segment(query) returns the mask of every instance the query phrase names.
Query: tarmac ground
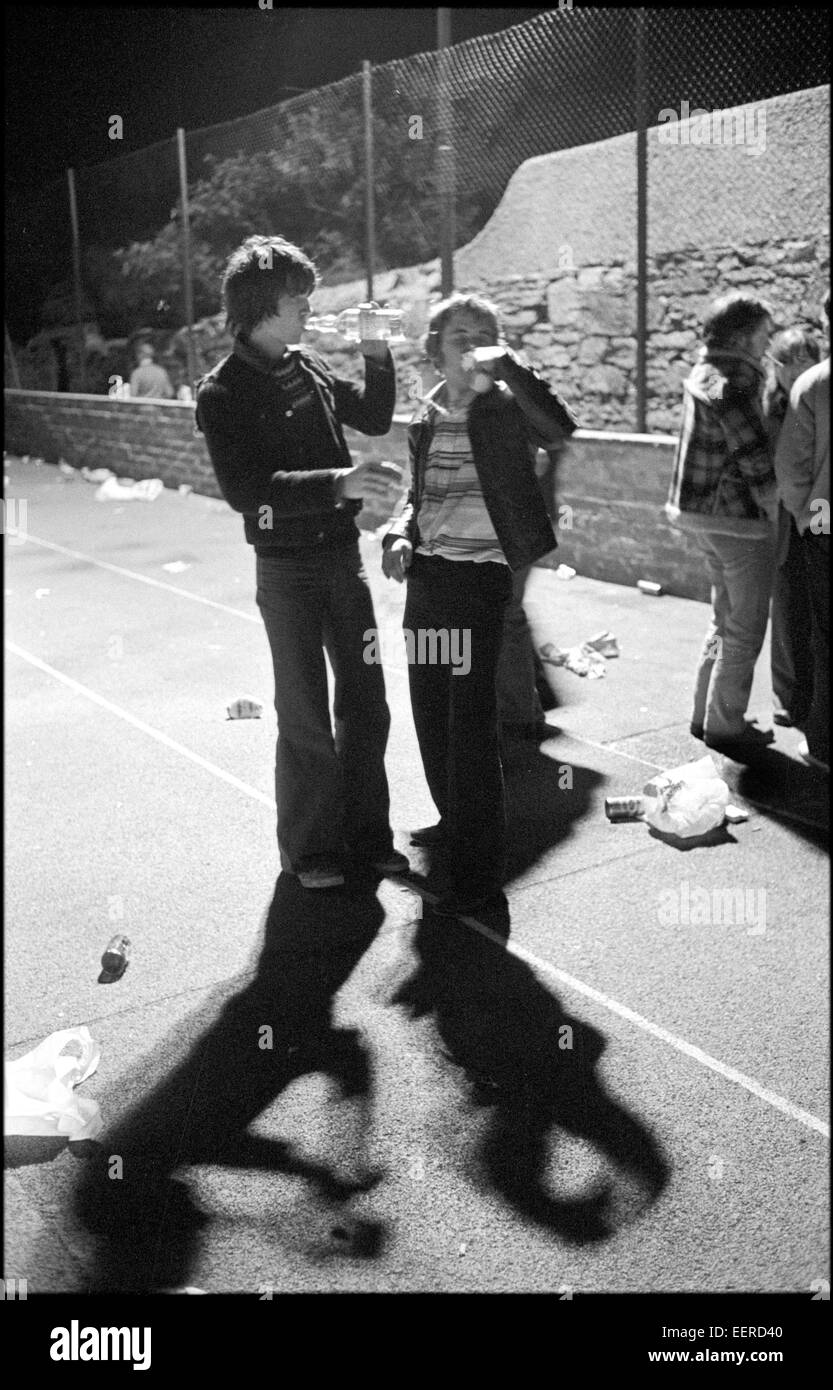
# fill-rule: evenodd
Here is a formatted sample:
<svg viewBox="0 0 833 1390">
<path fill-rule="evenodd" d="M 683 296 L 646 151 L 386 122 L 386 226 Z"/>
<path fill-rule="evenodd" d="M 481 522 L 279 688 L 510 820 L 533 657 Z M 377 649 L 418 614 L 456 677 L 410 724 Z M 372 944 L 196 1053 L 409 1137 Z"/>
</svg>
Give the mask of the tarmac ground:
<svg viewBox="0 0 833 1390">
<path fill-rule="evenodd" d="M 56 1030 L 86 1025 L 101 1052 L 97 1069 L 76 1093 L 97 1101 L 105 1126 L 97 1142 L 7 1135 L 4 1272 L 36 1293 L 149 1292 L 187 1287 L 266 1298 L 293 1293 L 617 1294 L 726 1292 L 824 1297 L 828 1263 L 828 780 L 797 759 L 798 731 L 783 728 L 753 768 L 714 758 L 748 819 L 692 841 L 675 841 L 639 823 L 609 824 L 603 799 L 639 791 L 652 773 L 704 755 L 688 731 L 691 682 L 708 612 L 706 605 L 536 568 L 527 592 L 535 640 L 568 647 L 609 628 L 621 647 L 600 681 L 549 668 L 555 701 L 548 740 L 513 743 L 505 761 L 512 867 L 500 913 L 452 922 L 430 912 L 443 869 L 409 845 L 408 830 L 435 820 L 413 733 L 401 623 L 404 589 L 381 576 L 378 538 L 361 535 L 381 639 L 392 725 L 387 757 L 396 843 L 412 860 L 409 878 L 350 879 L 346 889 L 311 894 L 278 868 L 273 799 L 274 717 L 270 652 L 254 598 L 254 556 L 225 503 L 166 490 L 152 502 L 95 501 L 95 487 L 48 464 L 6 457 L 7 495 L 27 500 L 26 534 L 6 535 L 6 1059 L 19 1058 Z M 99 955 L 117 930 L 132 938 L 132 961 L 118 982 L 100 983 Z M 768 641 L 757 666 L 749 714 L 771 724 Z M 228 720 L 225 706 L 243 694 L 263 702 L 261 720 Z"/>
</svg>

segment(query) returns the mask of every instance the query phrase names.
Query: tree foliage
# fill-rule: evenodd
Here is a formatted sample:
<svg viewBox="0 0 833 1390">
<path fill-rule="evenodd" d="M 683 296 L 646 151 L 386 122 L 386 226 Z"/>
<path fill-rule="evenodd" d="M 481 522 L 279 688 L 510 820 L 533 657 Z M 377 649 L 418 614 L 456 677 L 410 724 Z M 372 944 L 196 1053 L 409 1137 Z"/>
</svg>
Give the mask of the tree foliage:
<svg viewBox="0 0 833 1390">
<path fill-rule="evenodd" d="M 364 140 L 361 111 L 345 101 L 335 102 L 330 94 L 329 105 L 314 104 L 299 112 L 279 112 L 280 126 L 271 133 L 272 148 L 219 158 L 205 155 L 204 170 L 189 186 L 190 253 L 195 317 L 219 312 L 221 275 L 230 252 L 253 232 L 282 235 L 303 247 L 330 284 L 361 278 L 365 267 L 365 207 Z M 170 329 L 185 322 L 180 214 L 178 206 L 151 240 L 130 242 L 116 251 L 88 246 L 84 259 L 85 287 L 93 299 L 102 328 L 106 334 L 127 333 L 139 322 Z M 435 144 L 430 139 L 410 140 L 398 124 L 377 119 L 374 123 L 374 177 L 376 220 L 376 271 L 422 262 L 438 255 L 440 202 L 437 184 Z M 477 231 L 490 211 L 475 201 L 456 200 L 457 245 Z"/>
</svg>

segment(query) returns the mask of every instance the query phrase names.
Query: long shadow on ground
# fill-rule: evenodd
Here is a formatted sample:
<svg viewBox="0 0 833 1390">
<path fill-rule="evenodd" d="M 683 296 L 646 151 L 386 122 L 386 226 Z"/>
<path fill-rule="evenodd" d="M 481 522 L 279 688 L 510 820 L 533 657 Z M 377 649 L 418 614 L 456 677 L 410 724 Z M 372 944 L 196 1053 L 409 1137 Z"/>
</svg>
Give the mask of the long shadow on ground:
<svg viewBox="0 0 833 1390">
<path fill-rule="evenodd" d="M 669 1179 L 670 1167 L 653 1133 L 606 1090 L 596 1071 L 605 1046 L 601 1033 L 567 1013 L 554 993 L 523 962 L 507 951 L 496 930 L 484 935 L 464 923 L 435 916 L 427 903 L 412 940 L 414 970 L 392 999 L 417 1018 L 432 1015 L 443 1053 L 462 1073 L 469 1090 L 463 1118 L 480 1135 L 469 1161 L 475 1181 L 500 1193 L 516 1212 L 569 1242 L 583 1244 L 606 1239 L 658 1198 Z M 576 1173 L 576 1153 L 559 1152 L 558 1133 L 583 1142 L 583 1172 Z M 484 1130 L 480 1111 L 491 1111 Z M 462 1117 L 455 1109 L 455 1134 Z"/>
<path fill-rule="evenodd" d="M 147 1093 L 96 1145 L 74 1194 L 74 1214 L 84 1228 L 98 1237 L 89 1291 L 151 1291 L 185 1286 L 197 1251 L 199 1231 L 209 1218 L 194 1205 L 185 1182 L 173 1175 L 182 1166 L 203 1163 L 294 1174 L 309 1183 L 311 1199 L 331 1205 L 343 1254 L 371 1257 L 381 1248 L 384 1233 L 378 1223 L 349 1220 L 349 1198 L 372 1187 L 377 1179 L 362 1159 L 373 1092 L 369 1057 L 357 1031 L 333 1026 L 331 1002 L 375 937 L 384 915 L 372 882 L 333 892 L 307 893 L 291 875 L 282 874 L 277 882 L 254 979 L 240 989 L 241 979 L 225 986 L 140 1063 L 147 1080 Z M 309 1073 L 322 1073 L 335 1083 L 337 1097 L 331 1110 L 335 1152 L 332 1164 L 308 1160 L 284 1143 L 248 1133 L 248 1128 L 291 1082 Z"/>
</svg>

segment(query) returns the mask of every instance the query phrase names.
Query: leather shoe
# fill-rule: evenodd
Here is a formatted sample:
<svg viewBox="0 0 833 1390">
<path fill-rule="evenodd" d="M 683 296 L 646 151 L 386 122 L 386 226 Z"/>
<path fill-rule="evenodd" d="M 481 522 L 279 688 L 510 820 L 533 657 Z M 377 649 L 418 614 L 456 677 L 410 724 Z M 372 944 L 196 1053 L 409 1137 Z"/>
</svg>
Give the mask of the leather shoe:
<svg viewBox="0 0 833 1390">
<path fill-rule="evenodd" d="M 415 830 L 410 836 L 411 843 L 416 846 L 425 847 L 434 847 L 444 845 L 447 841 L 447 830 L 441 821 L 434 825 Z"/>
</svg>

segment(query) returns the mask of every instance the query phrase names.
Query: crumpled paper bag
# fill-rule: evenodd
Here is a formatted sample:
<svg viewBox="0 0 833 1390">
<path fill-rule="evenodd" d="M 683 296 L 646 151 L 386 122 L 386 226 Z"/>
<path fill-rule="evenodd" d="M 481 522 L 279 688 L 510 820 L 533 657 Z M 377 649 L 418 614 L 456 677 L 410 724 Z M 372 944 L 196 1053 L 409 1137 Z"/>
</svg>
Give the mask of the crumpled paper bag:
<svg viewBox="0 0 833 1390">
<path fill-rule="evenodd" d="M 701 835 L 723 824 L 730 794 L 729 787 L 720 777 L 710 755 L 653 777 L 643 788 L 643 795 L 654 798 L 654 805 L 647 810 L 644 819 L 656 829 L 685 838 Z"/>
<path fill-rule="evenodd" d="M 94 1138 L 103 1128 L 99 1105 L 95 1101 L 77 1096 L 74 1089 L 96 1071 L 100 1057 L 100 1049 L 85 1026 L 54 1032 L 33 1050 L 19 1059 L 5 1062 L 4 1134 L 58 1136 L 73 1140 Z"/>
</svg>

